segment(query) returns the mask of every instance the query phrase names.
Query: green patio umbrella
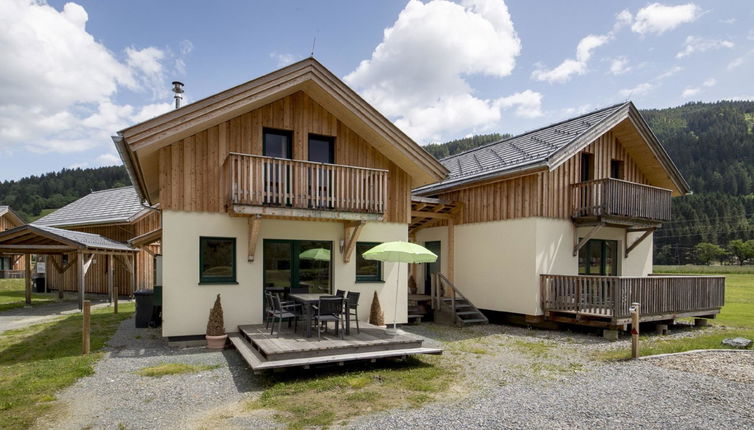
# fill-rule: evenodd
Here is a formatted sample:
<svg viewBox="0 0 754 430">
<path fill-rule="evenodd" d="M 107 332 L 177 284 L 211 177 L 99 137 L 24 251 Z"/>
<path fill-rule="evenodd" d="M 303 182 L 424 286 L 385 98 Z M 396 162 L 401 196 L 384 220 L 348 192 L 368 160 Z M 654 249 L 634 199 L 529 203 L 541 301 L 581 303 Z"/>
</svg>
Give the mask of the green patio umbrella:
<svg viewBox="0 0 754 430">
<path fill-rule="evenodd" d="M 383 243 L 372 248 L 362 254 L 363 258 L 369 260 L 376 260 L 384 262 L 407 263 L 411 264 L 422 263 L 429 263 L 437 261 L 437 255 L 420 245 L 408 242 L 399 241 Z M 396 295 L 394 303 L 394 319 L 393 330 L 397 329 L 397 308 L 398 288 L 396 288 Z M 400 279 L 400 265 L 399 267 L 399 281 Z"/>
<path fill-rule="evenodd" d="M 330 262 L 331 258 L 331 254 L 330 250 L 323 248 L 314 248 L 301 252 L 298 257 L 305 260 L 324 261 Z M 317 283 L 317 287 L 319 287 L 320 276 L 318 272 L 316 276 Z"/>
<path fill-rule="evenodd" d="M 313 248 L 300 253 L 299 256 L 300 259 L 304 259 L 320 261 L 330 261 L 331 257 L 331 253 L 330 250 L 323 248 Z"/>
</svg>

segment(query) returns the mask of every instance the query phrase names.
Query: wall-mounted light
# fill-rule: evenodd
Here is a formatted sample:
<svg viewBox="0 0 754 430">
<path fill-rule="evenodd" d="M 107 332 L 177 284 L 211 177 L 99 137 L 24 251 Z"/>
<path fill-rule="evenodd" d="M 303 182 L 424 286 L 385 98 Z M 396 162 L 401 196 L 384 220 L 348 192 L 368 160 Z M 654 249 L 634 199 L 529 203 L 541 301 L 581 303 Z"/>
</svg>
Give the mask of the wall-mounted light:
<svg viewBox="0 0 754 430">
<path fill-rule="evenodd" d="M 339 248 L 341 255 L 342 253 L 343 255 L 345 242 L 342 238 L 339 242 Z"/>
</svg>

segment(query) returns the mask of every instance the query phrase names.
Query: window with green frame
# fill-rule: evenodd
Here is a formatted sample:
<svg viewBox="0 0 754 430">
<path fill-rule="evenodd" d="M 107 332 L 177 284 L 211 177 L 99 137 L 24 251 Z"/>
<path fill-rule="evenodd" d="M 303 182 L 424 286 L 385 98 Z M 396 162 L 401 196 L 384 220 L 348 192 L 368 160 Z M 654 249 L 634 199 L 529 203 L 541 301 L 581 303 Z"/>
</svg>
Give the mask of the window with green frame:
<svg viewBox="0 0 754 430">
<path fill-rule="evenodd" d="M 236 283 L 236 238 L 211 237 L 200 237 L 200 284 Z"/>
<path fill-rule="evenodd" d="M 590 239 L 579 251 L 578 259 L 579 267 L 579 275 L 586 275 L 618 276 L 618 241 L 612 240 Z"/>
<path fill-rule="evenodd" d="M 379 245 L 379 242 L 357 242 L 355 251 L 356 253 L 356 282 L 382 282 L 382 262 L 375 260 L 367 260 L 362 257 L 362 254 L 375 246 Z"/>
</svg>

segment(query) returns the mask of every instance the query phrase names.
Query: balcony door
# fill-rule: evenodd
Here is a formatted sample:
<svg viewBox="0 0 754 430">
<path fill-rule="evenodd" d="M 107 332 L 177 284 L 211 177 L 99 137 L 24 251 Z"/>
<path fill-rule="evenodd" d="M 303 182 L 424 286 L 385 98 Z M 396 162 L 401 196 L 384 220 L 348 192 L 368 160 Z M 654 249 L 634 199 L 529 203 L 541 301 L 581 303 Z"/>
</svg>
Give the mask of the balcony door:
<svg viewBox="0 0 754 430">
<path fill-rule="evenodd" d="M 331 294 L 331 261 L 332 241 L 289 240 L 265 239 L 263 245 L 263 280 L 266 291 L 302 293 Z M 312 252 L 312 250 L 320 250 L 320 252 Z"/>
<path fill-rule="evenodd" d="M 334 164 L 334 138 L 329 136 L 325 136 L 310 134 L 308 140 L 308 151 L 309 161 L 317 163 L 323 163 L 328 165 L 312 165 L 308 167 L 309 197 L 309 207 L 314 208 L 328 209 L 333 207 L 333 167 L 329 165 Z"/>
<path fill-rule="evenodd" d="M 292 172 L 292 167 L 291 163 L 287 163 L 275 160 L 276 161 L 265 161 L 262 173 L 263 192 L 262 201 L 264 205 L 278 205 L 287 206 L 292 204 L 291 182 Z M 264 128 L 263 131 L 263 155 L 267 157 L 272 157 L 280 159 L 292 159 L 292 132 L 287 130 L 281 130 Z"/>
</svg>

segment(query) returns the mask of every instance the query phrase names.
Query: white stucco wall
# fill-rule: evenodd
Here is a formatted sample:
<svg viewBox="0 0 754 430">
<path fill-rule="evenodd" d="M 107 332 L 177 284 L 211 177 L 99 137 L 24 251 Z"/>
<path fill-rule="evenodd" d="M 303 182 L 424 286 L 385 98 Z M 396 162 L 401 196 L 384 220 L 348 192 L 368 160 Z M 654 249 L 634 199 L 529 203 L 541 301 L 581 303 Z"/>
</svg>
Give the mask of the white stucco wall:
<svg viewBox="0 0 754 430">
<path fill-rule="evenodd" d="M 254 262 L 248 262 L 248 219 L 243 217 L 231 217 L 225 214 L 170 211 L 163 211 L 163 336 L 197 335 L 205 332 L 209 310 L 217 294 L 221 293 L 226 331 L 236 331 L 239 324 L 262 324 L 264 239 L 317 240 L 332 241 L 332 288 L 362 292 L 359 307 L 359 319 L 367 322 L 373 294 L 376 290 L 387 322 L 392 322 L 395 314 L 399 323 L 405 323 L 407 318 L 407 269 L 405 263 L 401 269 L 400 284 L 398 278 L 398 264 L 383 263 L 383 283 L 355 283 L 355 256 L 345 265 L 338 246 L 344 235 L 342 223 L 276 220 L 263 220 L 256 250 Z M 237 254 L 237 285 L 199 285 L 199 240 L 200 236 L 235 237 Z M 362 231 L 358 241 L 382 242 L 407 239 L 407 225 L 391 223 L 368 223 Z M 398 298 L 397 308 L 394 314 L 396 289 Z"/>
<path fill-rule="evenodd" d="M 583 237 L 591 227 L 575 228 L 569 219 L 529 218 L 456 226 L 455 273 L 455 284 L 478 308 L 530 315 L 541 315 L 539 274 L 577 275 L 578 271 L 578 258 L 573 256 L 574 234 Z M 652 236 L 647 238 L 631 252 L 628 258 L 624 258 L 625 240 L 624 230 L 620 228 L 602 228 L 593 238 L 598 239 L 617 240 L 619 244 L 619 272 L 621 276 L 646 276 L 652 272 Z M 425 241 L 442 240 L 442 271 L 447 274 L 447 227 L 421 229 L 416 235 L 417 242 L 423 245 Z M 630 243 L 643 233 L 630 233 L 628 237 Z M 417 270 L 417 282 L 423 279 L 423 266 Z"/>
</svg>

